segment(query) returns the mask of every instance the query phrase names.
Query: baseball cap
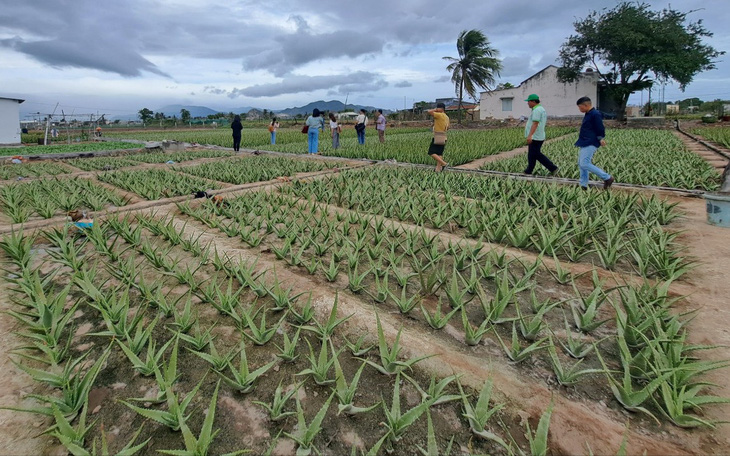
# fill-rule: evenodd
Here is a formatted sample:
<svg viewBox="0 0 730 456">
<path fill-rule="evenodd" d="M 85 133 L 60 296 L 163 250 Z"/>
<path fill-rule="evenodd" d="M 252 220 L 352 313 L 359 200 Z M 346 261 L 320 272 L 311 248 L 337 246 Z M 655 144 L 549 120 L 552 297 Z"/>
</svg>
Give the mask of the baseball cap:
<svg viewBox="0 0 730 456">
<path fill-rule="evenodd" d="M 539 96 L 536 94 L 530 94 L 525 101 L 539 101 Z"/>
</svg>

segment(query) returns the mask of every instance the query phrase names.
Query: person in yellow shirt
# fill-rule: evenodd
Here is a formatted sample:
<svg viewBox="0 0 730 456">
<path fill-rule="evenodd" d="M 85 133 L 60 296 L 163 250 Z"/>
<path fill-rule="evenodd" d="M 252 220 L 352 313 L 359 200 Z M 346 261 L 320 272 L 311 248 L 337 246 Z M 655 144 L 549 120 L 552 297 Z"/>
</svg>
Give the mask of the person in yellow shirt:
<svg viewBox="0 0 730 456">
<path fill-rule="evenodd" d="M 448 163 L 442 159 L 446 142 L 446 133 L 449 127 L 450 121 L 449 117 L 445 113 L 445 107 L 444 103 L 438 103 L 436 108 L 428 111 L 428 114 L 432 116 L 434 120 L 433 133 L 433 137 L 427 153 L 436 161 L 436 172 L 440 172 L 448 167 Z"/>
</svg>

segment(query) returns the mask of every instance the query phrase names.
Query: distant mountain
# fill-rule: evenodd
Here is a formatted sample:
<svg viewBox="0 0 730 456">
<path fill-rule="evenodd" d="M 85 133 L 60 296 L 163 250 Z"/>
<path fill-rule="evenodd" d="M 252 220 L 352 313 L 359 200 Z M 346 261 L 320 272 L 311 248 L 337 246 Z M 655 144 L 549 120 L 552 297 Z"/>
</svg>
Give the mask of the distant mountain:
<svg viewBox="0 0 730 456">
<path fill-rule="evenodd" d="M 277 114 L 285 114 L 291 116 L 310 114 L 314 108 L 324 111 L 340 112 L 345 111 L 358 111 L 363 108 L 368 112 L 375 110 L 376 108 L 372 106 L 368 106 L 348 104 L 347 106 L 339 100 L 335 100 L 327 101 L 321 100 L 302 106 L 273 111 Z M 231 109 L 215 110 L 204 106 L 176 105 L 167 105 L 157 109 L 153 109 L 153 112 L 162 112 L 167 117 L 176 116 L 179 120 L 181 109 L 187 109 L 193 118 L 204 117 L 222 112 L 227 113 L 232 112 L 236 114 L 247 113 L 252 109 L 263 110 L 259 108 L 249 107 L 243 107 Z M 138 112 L 132 114 L 118 115 L 107 117 L 111 120 L 121 120 L 126 121 L 135 120 L 139 120 Z M 389 110 L 383 110 L 386 114 L 390 112 Z"/>
<path fill-rule="evenodd" d="M 340 112 L 345 111 L 359 111 L 360 109 L 364 109 L 368 112 L 375 110 L 375 107 L 349 104 L 346 105 L 338 100 L 333 100 L 329 101 L 319 100 L 300 107 L 294 107 L 276 111 L 279 114 L 286 114 L 291 116 L 295 116 L 299 114 L 303 115 L 310 114 L 314 108 L 324 111 Z"/>
<path fill-rule="evenodd" d="M 170 117 L 174 116 L 180 119 L 180 111 L 184 109 L 188 110 L 193 118 L 198 117 L 206 117 L 209 115 L 217 114 L 219 111 L 214 110 L 210 108 L 202 106 L 197 106 L 179 105 L 168 105 L 154 110 L 154 112 L 163 112 L 166 117 Z"/>
</svg>

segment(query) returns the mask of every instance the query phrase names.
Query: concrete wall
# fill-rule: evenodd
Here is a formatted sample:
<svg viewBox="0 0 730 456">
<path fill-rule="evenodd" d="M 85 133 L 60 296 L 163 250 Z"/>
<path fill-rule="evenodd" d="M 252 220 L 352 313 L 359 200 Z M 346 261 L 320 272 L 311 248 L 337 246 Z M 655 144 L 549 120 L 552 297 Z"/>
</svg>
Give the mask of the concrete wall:
<svg viewBox="0 0 730 456">
<path fill-rule="evenodd" d="M 21 134 L 19 116 L 19 103 L 17 100 L 0 98 L 0 144 L 20 144 L 21 140 Z"/>
<path fill-rule="evenodd" d="M 480 106 L 480 119 L 492 118 L 497 119 L 516 118 L 529 115 L 530 109 L 525 100 L 529 94 L 535 93 L 539 95 L 543 106 L 550 117 L 564 117 L 581 115 L 576 106 L 576 100 L 584 95 L 590 97 L 596 106 L 598 99 L 597 74 L 585 74 L 577 81 L 573 83 L 560 83 L 557 78 L 557 67 L 550 66 L 528 79 L 516 87 L 512 88 L 481 93 Z M 512 99 L 512 111 L 505 110 L 509 99 Z"/>
</svg>

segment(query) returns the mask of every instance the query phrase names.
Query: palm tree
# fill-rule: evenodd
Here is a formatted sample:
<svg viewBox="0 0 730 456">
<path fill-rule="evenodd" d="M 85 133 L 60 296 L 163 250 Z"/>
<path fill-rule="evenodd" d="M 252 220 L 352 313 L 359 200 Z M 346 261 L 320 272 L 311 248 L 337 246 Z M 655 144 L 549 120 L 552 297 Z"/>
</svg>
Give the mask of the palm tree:
<svg viewBox="0 0 730 456">
<path fill-rule="evenodd" d="M 456 92 L 459 98 L 459 124 L 461 120 L 461 114 L 463 95 L 464 91 L 476 100 L 478 88 L 489 90 L 489 86 L 495 84 L 495 78 L 502 69 L 502 63 L 497 57 L 499 53 L 496 49 L 491 47 L 488 39 L 481 30 L 463 30 L 457 40 L 458 58 L 450 57 L 442 57 L 451 63 L 446 67 L 448 71 L 452 72 L 451 80 L 455 85 Z"/>
</svg>

